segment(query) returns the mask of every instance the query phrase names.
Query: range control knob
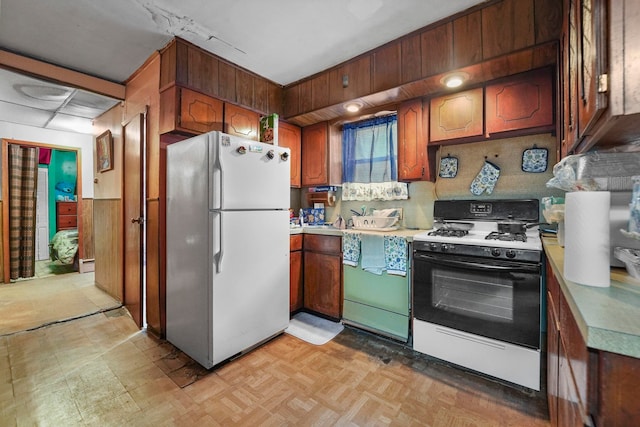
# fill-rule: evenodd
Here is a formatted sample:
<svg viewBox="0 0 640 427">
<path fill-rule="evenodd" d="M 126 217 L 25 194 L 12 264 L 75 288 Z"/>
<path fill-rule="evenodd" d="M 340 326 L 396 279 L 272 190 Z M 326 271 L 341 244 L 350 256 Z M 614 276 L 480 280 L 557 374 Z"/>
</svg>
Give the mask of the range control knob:
<svg viewBox="0 0 640 427">
<path fill-rule="evenodd" d="M 516 251 L 512 249 L 508 249 L 506 252 L 507 259 L 508 258 L 515 258 L 516 256 Z"/>
<path fill-rule="evenodd" d="M 239 146 L 236 151 L 238 152 L 236 153 L 242 154 L 246 154 L 246 147 L 242 146 Z"/>
<path fill-rule="evenodd" d="M 289 153 L 287 152 L 282 152 L 280 155 L 281 160 L 283 161 L 287 161 L 289 157 Z"/>
<path fill-rule="evenodd" d="M 268 159 L 273 159 L 275 157 L 274 150 L 269 150 L 266 155 Z"/>
<path fill-rule="evenodd" d="M 497 248 L 492 248 L 491 251 L 492 256 L 497 257 L 499 257 L 501 254 L 501 250 Z"/>
<path fill-rule="evenodd" d="M 448 245 L 443 243 L 442 245 L 441 243 L 441 251 L 444 252 L 449 252 L 452 247 L 453 247 L 452 245 Z"/>
<path fill-rule="evenodd" d="M 436 243 L 430 243 L 429 246 L 430 250 L 435 251 L 437 250 L 438 246 Z"/>
</svg>

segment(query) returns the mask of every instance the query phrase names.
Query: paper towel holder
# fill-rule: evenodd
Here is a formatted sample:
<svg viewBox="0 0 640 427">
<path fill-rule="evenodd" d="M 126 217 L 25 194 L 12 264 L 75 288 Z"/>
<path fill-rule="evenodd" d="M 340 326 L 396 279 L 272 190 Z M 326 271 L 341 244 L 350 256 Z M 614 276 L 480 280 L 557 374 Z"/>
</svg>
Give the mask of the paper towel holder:
<svg viewBox="0 0 640 427">
<path fill-rule="evenodd" d="M 332 192 L 318 192 L 316 193 L 307 193 L 307 201 L 311 207 L 316 203 L 322 203 L 326 206 L 335 206 L 336 198 L 335 194 Z"/>
</svg>

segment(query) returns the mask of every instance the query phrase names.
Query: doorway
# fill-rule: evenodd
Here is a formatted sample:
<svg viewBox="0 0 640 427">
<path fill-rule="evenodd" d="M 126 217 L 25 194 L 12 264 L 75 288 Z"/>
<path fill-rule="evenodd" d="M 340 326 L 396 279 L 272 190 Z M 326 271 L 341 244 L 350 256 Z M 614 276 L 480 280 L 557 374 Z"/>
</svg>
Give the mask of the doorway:
<svg viewBox="0 0 640 427">
<path fill-rule="evenodd" d="M 83 257 L 82 202 L 82 185 L 80 177 L 82 176 L 79 148 L 60 146 L 38 142 L 2 139 L 2 242 L 2 276 L 4 284 L 18 279 L 31 277 L 35 277 L 35 260 L 45 249 L 43 240 L 47 239 L 46 246 L 56 238 L 67 240 L 65 248 L 69 246 L 68 242 L 75 244 L 74 253 L 69 253 L 70 248 L 63 254 L 59 251 L 58 256 L 68 264 L 69 256 L 74 264 Z M 40 226 L 46 221 L 42 212 L 37 211 L 36 194 L 43 194 L 43 189 L 37 190 L 37 178 L 44 179 L 44 174 L 35 169 L 33 178 L 36 182 L 33 188 L 33 197 L 30 217 L 34 218 L 29 226 L 33 229 L 27 256 L 33 263 L 33 270 L 27 269 L 28 274 L 16 273 L 11 271 L 11 246 L 10 225 L 11 219 L 10 208 L 15 201 L 12 201 L 10 177 L 10 150 L 16 153 L 16 146 L 20 149 L 34 149 L 38 154 L 36 165 L 56 157 L 53 153 L 59 153 L 60 157 L 61 170 L 49 171 L 45 174 L 49 183 L 46 192 L 49 201 L 47 210 L 48 222 L 48 237 Z M 62 205 L 66 206 L 64 212 L 57 212 Z M 13 246 L 27 246 L 20 243 Z M 17 216 L 14 210 L 13 217 Z"/>
</svg>

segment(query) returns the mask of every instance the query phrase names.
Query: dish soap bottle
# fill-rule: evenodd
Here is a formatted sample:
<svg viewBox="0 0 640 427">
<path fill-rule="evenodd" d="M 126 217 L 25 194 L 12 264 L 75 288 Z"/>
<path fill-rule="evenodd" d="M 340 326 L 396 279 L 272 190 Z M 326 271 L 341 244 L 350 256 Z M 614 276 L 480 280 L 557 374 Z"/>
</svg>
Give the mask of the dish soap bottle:
<svg viewBox="0 0 640 427">
<path fill-rule="evenodd" d="M 302 208 L 299 211 L 299 222 L 301 227 L 305 226 L 304 225 L 304 212 Z"/>
</svg>

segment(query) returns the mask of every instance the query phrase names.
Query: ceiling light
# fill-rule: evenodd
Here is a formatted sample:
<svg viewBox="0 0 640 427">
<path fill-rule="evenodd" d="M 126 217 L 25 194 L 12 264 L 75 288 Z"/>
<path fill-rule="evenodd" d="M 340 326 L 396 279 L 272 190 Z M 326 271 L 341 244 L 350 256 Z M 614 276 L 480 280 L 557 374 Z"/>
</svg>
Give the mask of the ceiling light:
<svg viewBox="0 0 640 427">
<path fill-rule="evenodd" d="M 358 112 L 363 106 L 364 105 L 360 102 L 356 101 L 352 101 L 344 105 L 345 110 L 352 113 Z"/>
<path fill-rule="evenodd" d="M 461 86 L 469 77 L 467 73 L 459 72 L 457 73 L 449 74 L 443 77 L 441 81 L 444 85 L 450 88 L 455 88 Z"/>
</svg>

